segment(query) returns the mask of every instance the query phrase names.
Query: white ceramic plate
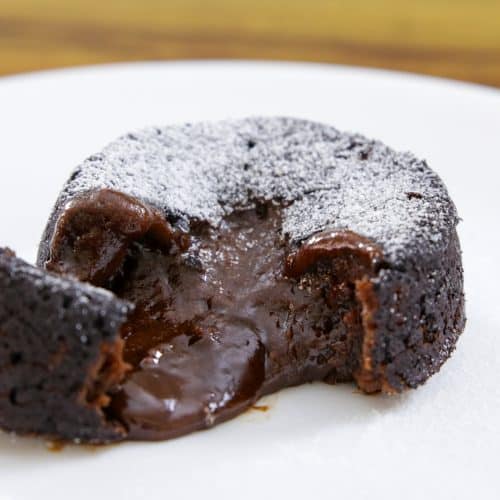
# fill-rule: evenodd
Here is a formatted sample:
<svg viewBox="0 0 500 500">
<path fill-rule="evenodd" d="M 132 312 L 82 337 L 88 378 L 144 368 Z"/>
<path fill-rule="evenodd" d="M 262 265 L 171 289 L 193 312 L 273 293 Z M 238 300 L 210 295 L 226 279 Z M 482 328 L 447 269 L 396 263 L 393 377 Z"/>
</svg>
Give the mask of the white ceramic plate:
<svg viewBox="0 0 500 500">
<path fill-rule="evenodd" d="M 358 131 L 425 158 L 445 180 L 463 218 L 460 230 L 465 257 L 468 324 L 454 357 L 423 387 L 398 397 L 364 396 L 349 385 L 334 387 L 318 384 L 287 390 L 268 398 L 269 412 L 251 412 L 213 429 L 167 442 L 122 444 L 98 449 L 68 447 L 57 453 L 48 451 L 43 441 L 0 435 L 0 500 L 22 499 L 161 498 L 178 499 L 333 498 L 346 499 L 499 498 L 498 457 L 500 450 L 500 313 L 498 304 L 500 244 L 500 93 L 488 88 L 394 73 L 318 65 L 270 63 L 191 63 L 117 65 L 42 73 L 0 80 L 0 243 L 16 249 L 19 255 L 33 262 L 41 231 L 57 194 L 72 167 L 121 133 L 148 125 L 264 114 L 292 115 L 331 123 L 339 128 Z"/>
</svg>

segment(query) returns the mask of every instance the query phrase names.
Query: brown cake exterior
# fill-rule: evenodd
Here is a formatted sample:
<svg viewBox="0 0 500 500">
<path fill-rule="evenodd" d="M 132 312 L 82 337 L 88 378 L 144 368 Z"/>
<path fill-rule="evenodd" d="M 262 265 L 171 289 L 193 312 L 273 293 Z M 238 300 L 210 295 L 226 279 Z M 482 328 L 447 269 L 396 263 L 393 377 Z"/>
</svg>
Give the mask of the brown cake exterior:
<svg viewBox="0 0 500 500">
<path fill-rule="evenodd" d="M 461 251 L 456 233 L 452 233 L 448 244 L 441 255 L 402 270 L 398 269 L 382 269 L 372 283 L 376 306 L 366 318 L 366 330 L 372 339 L 367 345 L 364 363 L 366 380 L 358 380 L 359 386 L 368 392 L 374 389 L 389 393 L 402 391 L 406 388 L 415 388 L 435 373 L 450 356 L 465 325 L 463 287 L 463 272 L 461 264 Z"/>
<path fill-rule="evenodd" d="M 463 272 L 456 228 L 458 217 L 444 185 L 425 163 L 406 153 L 398 153 L 377 142 L 319 124 L 287 118 L 255 118 L 237 121 L 159 128 L 125 136 L 77 168 L 63 190 L 50 219 L 40 247 L 38 264 L 57 274 L 69 275 L 111 291 L 113 309 L 132 302 L 136 309 L 122 317 L 120 332 L 125 345 L 121 362 L 130 365 L 100 391 L 101 404 L 93 433 L 60 432 L 61 437 L 105 442 L 114 439 L 165 439 L 216 424 L 243 411 L 263 394 L 308 381 L 323 380 L 332 383 L 354 380 L 364 392 L 397 392 L 418 386 L 441 367 L 452 351 L 464 326 Z M 46 424 L 32 422 L 32 432 L 54 434 Z M 13 429 L 10 416 L 2 418 L 0 405 L 0 424 Z M 12 379 L 5 379 L 4 396 L 12 390 Z M 90 365 L 79 368 L 81 377 L 88 377 Z M 37 419 L 27 407 L 26 418 Z"/>
<path fill-rule="evenodd" d="M 121 439 L 127 434 L 121 423 L 106 418 L 102 410 L 109 402 L 107 392 L 121 380 L 127 368 L 122 361 L 123 342 L 120 336 L 120 328 L 133 306 L 113 297 L 110 293 L 73 280 L 51 275 L 20 260 L 10 250 L 0 249 L 0 428 L 22 434 L 41 434 L 52 438 L 82 442 L 108 442 Z"/>
</svg>

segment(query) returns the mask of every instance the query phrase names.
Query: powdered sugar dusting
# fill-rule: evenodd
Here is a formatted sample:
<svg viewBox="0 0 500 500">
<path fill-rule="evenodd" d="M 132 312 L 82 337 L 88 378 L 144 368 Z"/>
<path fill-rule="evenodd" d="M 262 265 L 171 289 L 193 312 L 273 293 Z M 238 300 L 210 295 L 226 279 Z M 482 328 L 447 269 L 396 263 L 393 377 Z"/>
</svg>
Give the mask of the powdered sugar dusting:
<svg viewBox="0 0 500 500">
<path fill-rule="evenodd" d="M 434 254 L 445 245 L 458 220 L 455 208 L 441 180 L 426 164 L 408 153 L 398 153 L 380 143 L 355 134 L 342 133 L 330 126 L 289 118 L 251 118 L 241 120 L 152 128 L 124 136 L 109 145 L 102 153 L 92 156 L 76 169 L 56 205 L 61 208 L 67 200 L 83 192 L 100 188 L 114 189 L 136 197 L 163 210 L 170 219 L 202 219 L 216 226 L 222 217 L 235 209 L 249 206 L 256 200 L 279 200 L 285 202 L 283 233 L 295 244 L 320 231 L 327 229 L 349 229 L 371 239 L 381 247 L 388 261 L 397 264 L 413 257 Z"/>
</svg>

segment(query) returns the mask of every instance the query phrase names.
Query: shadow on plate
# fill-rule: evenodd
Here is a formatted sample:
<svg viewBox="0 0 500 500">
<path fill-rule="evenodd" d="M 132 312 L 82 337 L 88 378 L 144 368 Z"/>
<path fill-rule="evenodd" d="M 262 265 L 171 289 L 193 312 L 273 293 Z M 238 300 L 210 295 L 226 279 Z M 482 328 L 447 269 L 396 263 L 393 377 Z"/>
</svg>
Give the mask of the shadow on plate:
<svg viewBox="0 0 500 500">
<path fill-rule="evenodd" d="M 0 432 L 0 468 L 3 460 L 29 462 L 30 466 L 66 460 L 70 457 L 86 459 L 125 447 L 138 446 L 182 446 L 184 442 L 197 439 L 201 446 L 214 446 L 213 439 L 220 443 L 225 442 L 232 447 L 269 445 L 270 441 L 307 438 L 321 432 L 342 432 L 347 427 L 366 425 L 371 419 L 378 418 L 397 410 L 411 396 L 411 392 L 396 396 L 376 395 L 365 395 L 349 384 L 334 386 L 321 383 L 314 383 L 287 389 L 263 398 L 256 403 L 257 409 L 250 409 L 239 417 L 215 427 L 208 431 L 198 432 L 166 442 L 154 443 L 121 443 L 103 446 L 73 445 L 69 444 L 59 447 L 42 439 L 16 436 Z"/>
</svg>

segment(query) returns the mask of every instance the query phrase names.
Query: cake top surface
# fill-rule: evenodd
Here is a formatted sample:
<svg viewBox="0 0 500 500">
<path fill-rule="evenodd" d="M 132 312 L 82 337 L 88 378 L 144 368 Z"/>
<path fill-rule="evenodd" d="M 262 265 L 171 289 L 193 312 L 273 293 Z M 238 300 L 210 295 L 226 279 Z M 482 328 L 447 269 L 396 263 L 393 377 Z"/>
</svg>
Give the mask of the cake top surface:
<svg viewBox="0 0 500 500">
<path fill-rule="evenodd" d="M 348 229 L 368 238 L 381 247 L 388 262 L 397 265 L 415 257 L 433 255 L 447 244 L 449 234 L 458 222 L 456 210 L 442 181 L 426 164 L 409 153 L 397 152 L 380 143 L 356 134 L 340 132 L 331 126 L 297 119 L 276 117 L 272 118 L 254 118 L 151 128 L 123 136 L 111 143 L 100 153 L 90 157 L 77 167 L 61 193 L 49 227 L 67 203 L 84 192 L 104 188 L 116 190 L 135 197 L 164 211 L 170 220 L 177 220 L 179 224 L 193 218 L 207 221 L 213 225 L 236 209 L 248 207 L 255 201 L 279 201 L 284 204 L 282 233 L 295 245 L 319 231 Z"/>
</svg>

